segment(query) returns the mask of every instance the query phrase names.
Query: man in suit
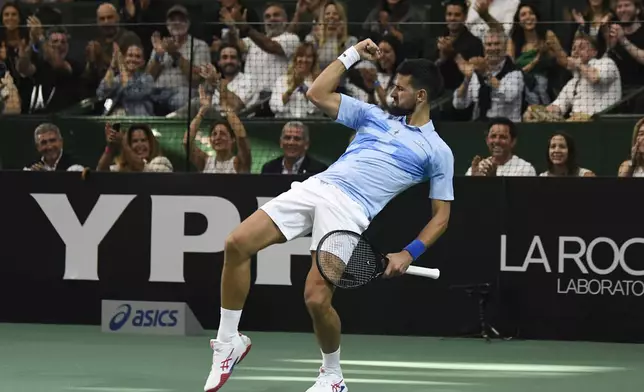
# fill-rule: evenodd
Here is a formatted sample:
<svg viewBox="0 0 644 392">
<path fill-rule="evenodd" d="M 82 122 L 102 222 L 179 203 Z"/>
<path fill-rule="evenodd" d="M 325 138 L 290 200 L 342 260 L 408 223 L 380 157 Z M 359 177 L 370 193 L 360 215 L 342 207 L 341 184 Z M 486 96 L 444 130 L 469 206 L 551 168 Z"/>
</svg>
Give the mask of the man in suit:
<svg viewBox="0 0 644 392">
<path fill-rule="evenodd" d="M 290 121 L 283 127 L 280 139 L 280 146 L 285 154 L 265 164 L 262 169 L 262 174 L 313 174 L 320 173 L 328 168 L 325 164 L 314 159 L 307 154 L 310 143 L 308 127 L 304 123 L 297 121 Z"/>
<path fill-rule="evenodd" d="M 63 139 L 60 130 L 56 125 L 49 123 L 43 123 L 37 127 L 34 133 L 34 139 L 37 150 L 41 157 L 37 160 L 26 165 L 22 170 L 29 171 L 83 171 L 84 167 L 78 163 L 74 157 L 63 151 Z"/>
</svg>

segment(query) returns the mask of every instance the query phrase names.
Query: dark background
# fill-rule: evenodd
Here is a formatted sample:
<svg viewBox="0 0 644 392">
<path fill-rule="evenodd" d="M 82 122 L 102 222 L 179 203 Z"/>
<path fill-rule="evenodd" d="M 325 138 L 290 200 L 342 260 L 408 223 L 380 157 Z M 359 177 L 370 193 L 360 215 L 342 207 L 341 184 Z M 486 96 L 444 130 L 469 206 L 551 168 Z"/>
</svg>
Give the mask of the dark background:
<svg viewBox="0 0 644 392">
<path fill-rule="evenodd" d="M 564 275 L 557 275 L 558 236 L 579 236 L 589 243 L 595 238 L 605 236 L 621 244 L 628 239 L 642 235 L 641 224 L 644 212 L 641 181 L 604 178 L 455 178 L 455 200 L 448 232 L 415 264 L 440 268 L 443 276 L 437 281 L 410 276 L 376 282 L 362 289 L 338 292 L 334 300 L 346 333 L 457 336 L 478 325 L 477 299 L 451 286 L 489 282 L 493 287 L 489 310 L 490 321 L 506 335 L 521 338 L 614 341 L 641 341 L 644 319 L 642 315 L 642 296 L 557 294 L 557 278 L 611 279 L 633 279 L 619 269 L 609 276 L 583 275 L 568 261 Z M 206 329 L 217 329 L 219 317 L 219 287 L 223 253 L 184 255 L 185 283 L 148 283 L 149 273 L 151 195 L 210 195 L 223 197 L 234 203 L 243 219 L 257 209 L 257 196 L 272 197 L 288 189 L 292 181 L 304 178 L 285 176 L 93 173 L 84 182 L 77 173 L 32 173 L 0 171 L 0 322 L 100 324 L 100 300 L 107 299 L 187 302 Z M 99 246 L 99 282 L 63 280 L 65 245 L 30 193 L 65 193 L 82 223 L 101 194 L 137 194 Z M 252 286 L 240 328 L 246 330 L 311 332 L 311 324 L 303 302 L 304 279 L 312 261 L 307 256 L 292 257 L 292 286 Z M 398 251 L 414 238 L 432 216 L 426 183 L 412 188 L 394 200 L 378 215 L 366 233 L 386 252 Z M 545 273 L 542 267 L 534 264 L 526 273 L 500 272 L 500 237 L 506 233 L 508 265 L 522 265 L 534 236 L 540 235 L 553 273 Z M 627 254 L 628 265 L 635 270 L 644 270 L 644 246 L 634 245 Z M 614 258 L 607 245 L 598 246 L 593 255 L 596 266 L 607 268 Z M 197 215 L 187 215 L 186 234 L 201 234 L 205 229 L 205 219 Z"/>
</svg>

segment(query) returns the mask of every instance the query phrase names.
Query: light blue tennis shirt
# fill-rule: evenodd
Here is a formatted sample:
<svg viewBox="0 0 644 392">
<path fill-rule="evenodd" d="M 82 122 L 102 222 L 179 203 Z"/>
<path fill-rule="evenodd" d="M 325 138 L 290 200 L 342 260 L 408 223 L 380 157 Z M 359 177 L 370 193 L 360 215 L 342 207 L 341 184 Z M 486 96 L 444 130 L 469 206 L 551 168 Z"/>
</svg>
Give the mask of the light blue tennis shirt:
<svg viewBox="0 0 644 392">
<path fill-rule="evenodd" d="M 342 94 L 337 122 L 356 130 L 356 136 L 342 156 L 325 171 L 314 176 L 324 182 L 333 184 L 362 206 L 367 217 L 371 220 L 383 209 L 390 200 L 407 189 L 419 183 L 429 180 L 430 184 L 429 198 L 448 201 L 454 200 L 453 182 L 454 160 L 452 151 L 436 132 L 431 121 L 421 127 L 406 125 L 405 116 L 398 117 L 390 115 L 375 105 L 368 104 Z"/>
</svg>

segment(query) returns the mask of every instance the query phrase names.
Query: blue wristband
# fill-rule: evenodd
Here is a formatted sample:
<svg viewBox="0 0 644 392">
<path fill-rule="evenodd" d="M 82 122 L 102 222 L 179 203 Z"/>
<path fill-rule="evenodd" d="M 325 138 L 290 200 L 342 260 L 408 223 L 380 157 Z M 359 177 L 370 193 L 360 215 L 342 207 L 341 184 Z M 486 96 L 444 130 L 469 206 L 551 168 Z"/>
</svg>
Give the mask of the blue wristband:
<svg viewBox="0 0 644 392">
<path fill-rule="evenodd" d="M 424 244 L 421 240 L 416 239 L 404 248 L 404 250 L 408 251 L 411 255 L 414 261 L 415 261 L 424 253 L 426 249 Z"/>
</svg>

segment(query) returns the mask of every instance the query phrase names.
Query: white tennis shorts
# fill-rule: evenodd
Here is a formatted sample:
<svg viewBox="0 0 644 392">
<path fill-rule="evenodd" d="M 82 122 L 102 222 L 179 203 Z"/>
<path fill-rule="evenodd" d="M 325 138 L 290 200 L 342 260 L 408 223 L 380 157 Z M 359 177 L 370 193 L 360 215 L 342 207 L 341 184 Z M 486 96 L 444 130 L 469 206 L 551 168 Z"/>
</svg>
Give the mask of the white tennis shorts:
<svg viewBox="0 0 644 392">
<path fill-rule="evenodd" d="M 268 214 L 288 241 L 293 239 L 311 234 L 312 240 L 310 250 L 315 251 L 322 237 L 329 232 L 335 230 L 349 230 L 360 234 L 364 232 L 370 223 L 361 206 L 339 189 L 333 185 L 325 183 L 314 177 L 310 177 L 303 182 L 293 182 L 290 189 L 263 205 L 261 209 Z"/>
</svg>

